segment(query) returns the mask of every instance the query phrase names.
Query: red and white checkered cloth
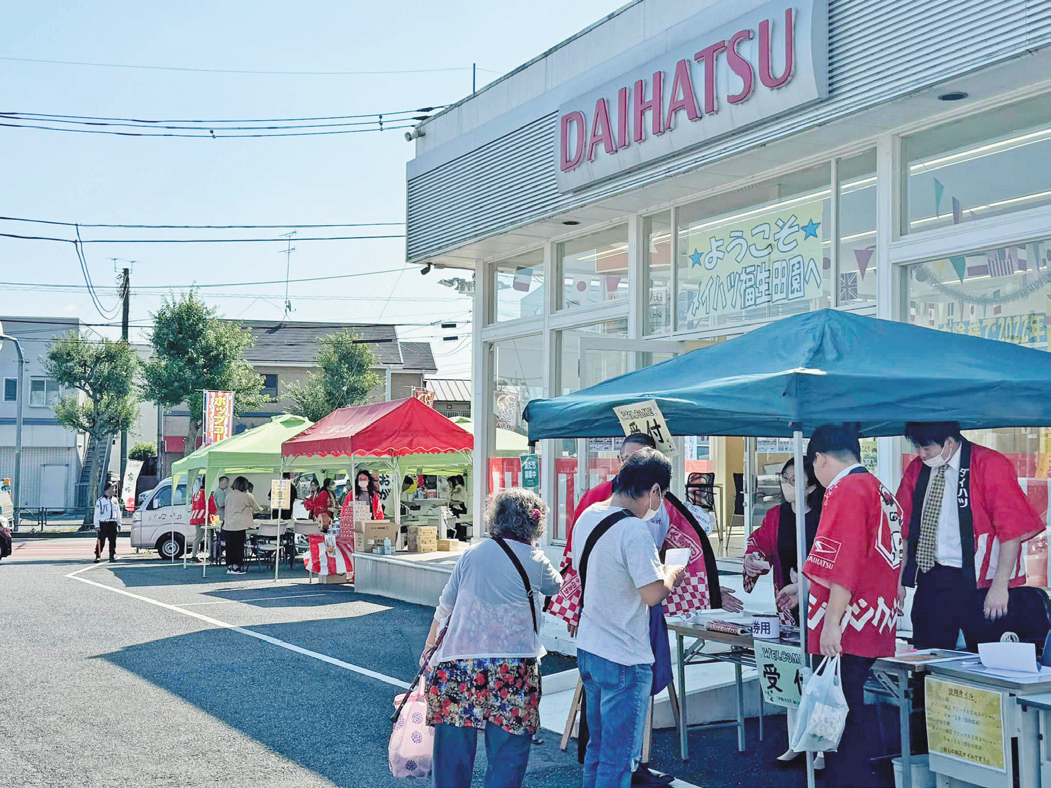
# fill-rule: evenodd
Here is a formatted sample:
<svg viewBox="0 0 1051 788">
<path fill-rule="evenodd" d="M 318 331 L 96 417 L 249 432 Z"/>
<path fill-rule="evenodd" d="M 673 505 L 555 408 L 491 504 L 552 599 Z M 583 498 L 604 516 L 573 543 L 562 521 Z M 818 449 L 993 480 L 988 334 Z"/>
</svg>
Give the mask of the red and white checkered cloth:
<svg viewBox="0 0 1051 788">
<path fill-rule="evenodd" d="M 704 557 L 699 544 L 695 546 L 689 543 L 690 533 L 680 540 L 681 531 L 670 531 L 665 542 L 666 547 L 690 547 L 691 556 L 684 581 L 663 603 L 666 615 L 681 616 L 689 615 L 699 610 L 705 610 L 711 608 Z M 580 576 L 572 566 L 568 565 L 562 569 L 563 583 L 559 592 L 550 602 L 548 612 L 564 620 L 572 626 L 578 626 L 580 611 Z"/>
<path fill-rule="evenodd" d="M 304 564 L 307 570 L 315 574 L 324 575 L 346 574 L 349 582 L 354 582 L 354 549 L 353 542 L 336 537 L 331 534 L 320 535 L 311 533 L 308 537 L 309 543 L 309 550 L 304 556 Z"/>
</svg>

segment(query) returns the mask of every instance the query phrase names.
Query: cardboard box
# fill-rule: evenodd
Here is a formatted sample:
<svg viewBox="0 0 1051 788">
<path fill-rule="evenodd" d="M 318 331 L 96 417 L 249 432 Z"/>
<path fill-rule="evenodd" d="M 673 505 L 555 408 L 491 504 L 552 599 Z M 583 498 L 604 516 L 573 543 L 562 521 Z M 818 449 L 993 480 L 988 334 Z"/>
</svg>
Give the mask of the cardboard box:
<svg viewBox="0 0 1051 788">
<path fill-rule="evenodd" d="M 322 584 L 344 584 L 348 582 L 346 574 L 335 574 L 331 575 L 318 575 L 317 578 L 318 582 Z"/>
<path fill-rule="evenodd" d="M 437 539 L 437 551 L 455 551 L 457 548 L 457 544 L 456 540 L 444 539 Z"/>
<path fill-rule="evenodd" d="M 363 534 L 366 541 L 377 541 L 381 544 L 385 538 L 391 539 L 391 544 L 395 545 L 398 532 L 398 527 L 395 523 L 391 523 L 386 521 L 367 521 L 364 526 Z"/>
</svg>

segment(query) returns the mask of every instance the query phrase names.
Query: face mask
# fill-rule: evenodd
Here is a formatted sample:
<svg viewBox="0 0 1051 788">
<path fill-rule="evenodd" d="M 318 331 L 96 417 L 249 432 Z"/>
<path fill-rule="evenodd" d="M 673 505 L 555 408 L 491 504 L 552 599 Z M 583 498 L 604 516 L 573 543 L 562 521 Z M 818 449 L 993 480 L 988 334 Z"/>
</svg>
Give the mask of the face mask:
<svg viewBox="0 0 1051 788">
<path fill-rule="evenodd" d="M 948 460 L 944 457 L 942 453 L 922 461 L 926 466 L 932 469 L 936 469 L 948 464 Z"/>
<path fill-rule="evenodd" d="M 658 513 L 660 505 L 660 501 L 658 504 L 658 508 L 650 508 L 641 519 L 644 521 L 648 521 L 654 518 Z"/>
<path fill-rule="evenodd" d="M 795 495 L 796 493 L 795 486 L 782 482 L 781 487 L 782 493 L 785 501 L 791 504 L 795 502 Z"/>
</svg>

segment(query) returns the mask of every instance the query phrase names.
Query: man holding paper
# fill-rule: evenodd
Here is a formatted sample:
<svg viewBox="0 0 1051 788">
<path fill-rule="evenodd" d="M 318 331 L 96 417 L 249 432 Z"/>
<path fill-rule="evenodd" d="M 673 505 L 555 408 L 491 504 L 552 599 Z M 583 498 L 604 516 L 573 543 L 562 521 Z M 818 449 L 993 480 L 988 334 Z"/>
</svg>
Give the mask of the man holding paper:
<svg viewBox="0 0 1051 788">
<path fill-rule="evenodd" d="M 860 462 L 860 443 L 855 425 L 824 425 L 811 436 L 807 454 L 818 480 L 826 489 L 818 530 L 802 572 L 812 583 L 809 597 L 807 646 L 810 653 L 841 657 L 842 688 L 849 710 L 840 745 L 834 756 L 828 756 L 828 784 L 857 787 L 874 785 L 862 725 L 865 680 L 876 658 L 895 655 L 896 624 L 899 608 L 899 578 L 902 562 L 902 512 L 893 495 Z"/>
<path fill-rule="evenodd" d="M 711 608 L 721 607 L 733 613 L 743 609 L 742 603 L 732 595 L 730 589 L 718 587 L 714 552 L 704 532 L 689 519 L 687 510 L 670 495 L 666 495 L 660 504 L 646 521 L 655 544 L 669 550 L 679 548 L 675 561 L 683 561 L 687 573 L 708 584 L 705 590 Z M 571 523 L 561 568 L 565 581 L 549 612 L 566 619 L 571 635 L 576 631 L 576 600 L 579 596 L 579 583 L 575 581 L 574 525 L 592 505 L 609 502 L 613 494 L 613 481 L 608 481 L 584 493 Z M 651 648 L 653 653 L 651 694 L 655 696 L 664 690 L 672 681 L 671 655 L 664 606 L 656 605 L 649 609 L 649 628 Z M 619 457 L 620 463 L 626 463 L 636 453 L 644 449 L 656 449 L 655 441 L 649 434 L 633 433 L 623 440 Z M 644 762 L 635 772 L 632 783 L 638 786 L 663 786 L 672 781 L 665 776 L 654 774 Z M 665 564 L 673 565 L 670 557 Z"/>
</svg>

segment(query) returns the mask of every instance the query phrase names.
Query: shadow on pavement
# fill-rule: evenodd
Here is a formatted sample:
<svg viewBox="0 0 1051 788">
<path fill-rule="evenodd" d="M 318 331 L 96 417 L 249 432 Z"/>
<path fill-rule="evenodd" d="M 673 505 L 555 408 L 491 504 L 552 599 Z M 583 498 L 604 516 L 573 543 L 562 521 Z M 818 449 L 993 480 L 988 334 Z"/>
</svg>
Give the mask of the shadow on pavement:
<svg viewBox="0 0 1051 788">
<path fill-rule="evenodd" d="M 165 690 L 291 761 L 340 786 L 404 786 L 408 783 L 394 779 L 387 769 L 387 749 L 394 696 L 403 690 L 381 681 L 228 630 L 210 629 L 200 632 L 149 642 L 98 657 Z M 251 630 L 408 682 L 416 673 L 416 661 L 433 612 L 427 608 L 397 603 L 382 610 L 349 618 L 255 627 Z M 557 736 L 545 734 L 546 744 L 533 748 L 528 786 L 574 785 L 581 777 L 571 756 L 557 751 Z M 212 774 L 217 780 L 228 764 L 214 763 Z M 486 765 L 481 751 L 475 765 L 479 775 Z M 211 742 L 213 749 L 222 750 L 228 746 L 225 740 Z M 186 738 L 191 752 L 193 731 L 178 735 Z M 176 751 L 187 742 L 172 741 Z M 226 759 L 225 751 L 212 757 Z"/>
</svg>

